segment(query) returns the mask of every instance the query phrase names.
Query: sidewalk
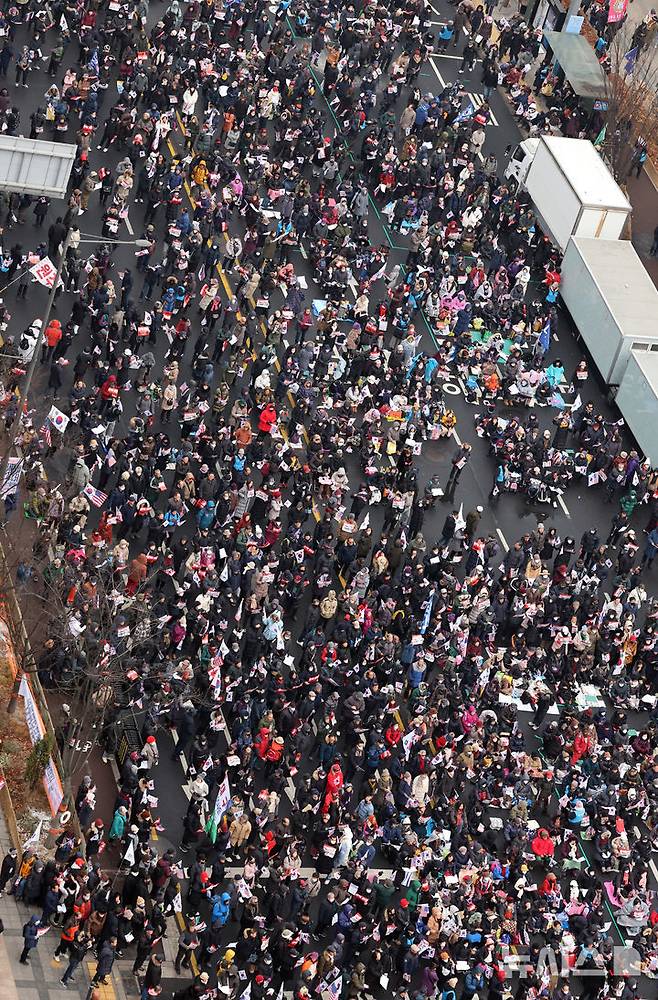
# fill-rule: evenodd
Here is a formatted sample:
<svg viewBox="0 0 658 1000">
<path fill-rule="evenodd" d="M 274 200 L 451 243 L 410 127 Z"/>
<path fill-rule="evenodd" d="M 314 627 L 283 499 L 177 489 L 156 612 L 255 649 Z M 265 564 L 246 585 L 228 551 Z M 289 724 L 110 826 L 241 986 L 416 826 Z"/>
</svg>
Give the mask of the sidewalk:
<svg viewBox="0 0 658 1000">
<path fill-rule="evenodd" d="M 95 973 L 96 963 L 93 957 L 84 961 L 77 969 L 74 981 L 66 988 L 62 987 L 60 981 L 68 963 L 64 960 L 59 964 L 53 960 L 53 953 L 59 941 L 60 935 L 58 928 L 53 928 L 41 938 L 36 948 L 30 952 L 29 964 L 21 965 L 19 961 L 23 946 L 22 928 L 36 910 L 16 901 L 13 895 L 3 895 L 0 899 L 0 917 L 4 925 L 4 932 L 0 937 L 0 1000 L 62 1000 L 64 996 L 87 998 L 91 976 Z M 127 1000 L 124 988 L 117 976 L 113 975 L 111 982 L 99 988 L 101 1000 Z M 4 817 L 0 809 L 0 847 L 3 858 L 11 843 Z"/>
<path fill-rule="evenodd" d="M 658 288 L 658 258 L 649 256 L 649 250 L 652 244 L 654 230 L 658 225 L 658 170 L 648 161 L 639 178 L 632 177 L 627 180 L 628 197 L 633 207 L 632 220 L 632 242 L 646 269 L 654 283 Z"/>
</svg>

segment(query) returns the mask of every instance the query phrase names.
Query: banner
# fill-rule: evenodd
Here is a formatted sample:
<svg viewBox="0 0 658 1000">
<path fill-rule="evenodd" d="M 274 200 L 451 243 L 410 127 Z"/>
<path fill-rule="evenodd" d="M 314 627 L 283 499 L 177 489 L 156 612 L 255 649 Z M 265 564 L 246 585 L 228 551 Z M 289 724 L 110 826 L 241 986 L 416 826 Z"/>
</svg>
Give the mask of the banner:
<svg viewBox="0 0 658 1000">
<path fill-rule="evenodd" d="M 435 595 L 435 590 L 432 590 L 428 598 L 423 619 L 420 628 L 420 634 L 425 635 L 431 619 L 432 608 Z"/>
<path fill-rule="evenodd" d="M 24 699 L 24 715 L 32 744 L 36 744 L 45 734 L 45 727 L 26 677 L 23 676 L 20 683 L 19 694 Z M 59 775 L 51 758 L 50 758 L 44 773 L 44 786 L 53 816 L 57 813 L 63 798 L 63 789 Z"/>
<path fill-rule="evenodd" d="M 219 787 L 215 803 L 213 813 L 205 827 L 205 831 L 213 844 L 216 840 L 218 827 L 224 814 L 227 810 L 231 801 L 231 797 L 228 774 L 227 774 Z"/>
<path fill-rule="evenodd" d="M 53 287 L 57 276 L 57 269 L 48 257 L 44 257 L 39 262 L 29 269 L 36 281 L 50 289 Z"/>
<path fill-rule="evenodd" d="M 610 0 L 609 4 L 608 19 L 608 23 L 615 23 L 623 20 L 626 14 L 628 5 L 628 0 Z"/>
</svg>

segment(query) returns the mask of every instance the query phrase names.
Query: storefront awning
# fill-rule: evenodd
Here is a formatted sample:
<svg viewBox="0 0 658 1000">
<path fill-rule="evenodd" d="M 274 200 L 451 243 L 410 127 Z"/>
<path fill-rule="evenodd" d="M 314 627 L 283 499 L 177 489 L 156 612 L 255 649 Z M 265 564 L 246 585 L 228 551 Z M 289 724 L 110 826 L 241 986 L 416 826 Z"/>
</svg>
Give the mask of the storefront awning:
<svg viewBox="0 0 658 1000">
<path fill-rule="evenodd" d="M 573 91 L 580 97 L 593 100 L 605 98 L 606 93 L 604 74 L 592 47 L 583 35 L 549 30 L 544 32 L 544 36 Z"/>
</svg>

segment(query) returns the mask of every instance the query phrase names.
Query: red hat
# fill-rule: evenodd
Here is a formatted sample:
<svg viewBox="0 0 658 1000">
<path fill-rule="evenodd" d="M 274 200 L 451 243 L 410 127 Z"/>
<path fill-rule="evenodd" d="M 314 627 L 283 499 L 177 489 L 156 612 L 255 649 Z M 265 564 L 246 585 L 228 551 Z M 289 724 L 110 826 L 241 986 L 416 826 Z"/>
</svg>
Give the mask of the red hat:
<svg viewBox="0 0 658 1000">
<path fill-rule="evenodd" d="M 406 909 L 409 905 L 409 901 L 405 898 L 404 898 L 400 900 L 400 907 Z"/>
<path fill-rule="evenodd" d="M 261 974 L 257 974 L 259 975 L 256 975 L 255 980 L 257 983 L 261 984 L 264 982 L 264 978 Z"/>
<path fill-rule="evenodd" d="M 146 743 L 151 744 L 152 744 L 156 743 L 156 739 L 154 735 L 149 735 L 146 740 Z"/>
</svg>

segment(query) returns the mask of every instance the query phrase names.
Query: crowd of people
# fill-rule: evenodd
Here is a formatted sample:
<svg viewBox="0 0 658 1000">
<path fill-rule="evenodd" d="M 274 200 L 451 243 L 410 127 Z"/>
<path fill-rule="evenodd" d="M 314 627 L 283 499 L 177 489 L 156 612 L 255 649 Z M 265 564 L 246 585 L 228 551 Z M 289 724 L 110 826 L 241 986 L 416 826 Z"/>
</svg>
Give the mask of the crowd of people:
<svg viewBox="0 0 658 1000">
<path fill-rule="evenodd" d="M 22 411 L 16 392 L 36 351 L 44 399 L 29 399 L 16 442 L 25 461 L 21 487 L 5 496 L 5 517 L 35 522 L 31 582 L 45 608 L 57 607 L 38 663 L 41 683 L 70 694 L 60 729 L 63 749 L 83 737 L 75 693 L 94 691 L 106 760 L 119 754 L 118 790 L 111 815 L 99 815 L 94 776 L 82 780 L 75 799 L 76 825 L 59 836 L 53 858 L 34 850 L 5 858 L 0 879 L 23 902 L 43 909 L 24 925 L 24 962 L 49 924 L 62 928 L 55 954 L 67 987 L 87 953 L 97 954 L 96 986 L 111 973 L 116 957 L 131 956 L 143 999 L 163 994 L 162 979 L 177 974 L 179 1000 L 374 997 L 567 1000 L 576 993 L 637 1000 L 640 977 L 658 975 L 658 911 L 651 873 L 658 817 L 657 613 L 646 581 L 658 547 L 656 474 L 599 409 L 585 360 L 566 372 L 556 348 L 561 258 L 486 147 L 491 95 L 500 84 L 528 106 L 521 73 L 537 55 L 540 38 L 520 17 L 494 21 L 491 5 L 462 4 L 440 32 L 423 0 L 394 4 L 216 3 L 60 3 L 20 4 L 3 12 L 4 131 L 16 135 L 21 117 L 8 96 L 12 78 L 42 94 L 30 119 L 32 134 L 78 144 L 67 205 L 12 194 L 7 202 L 4 258 L 4 427 Z M 482 505 L 463 513 L 458 494 L 474 448 L 453 440 L 456 418 L 442 386 L 460 379 L 475 419 L 460 435 L 483 437 L 491 446 L 491 510 L 521 494 L 538 523 L 503 552 L 498 535 L 481 530 Z M 545 522 L 574 481 L 604 494 L 612 517 L 574 539 Z M 33 262 L 64 257 L 53 319 L 18 330 L 11 314 L 27 294 Z M 477 73 L 485 98 L 476 110 L 458 83 L 440 89 L 424 72 L 430 52 L 458 45 L 464 72 Z M 168 755 L 184 768 L 188 804 L 178 830 L 156 830 Z M 139 744 L 121 756 L 119 740 L 127 707 L 139 720 Z M 162 956 L 176 914 L 182 923 L 173 972 Z M 450 457 L 448 477 L 423 475 L 425 455 Z M 100 213 L 103 232 L 89 255 L 85 232 Z M 130 217 L 141 245 L 125 252 Z M 41 244 L 24 246 L 32 221 Z"/>
</svg>

